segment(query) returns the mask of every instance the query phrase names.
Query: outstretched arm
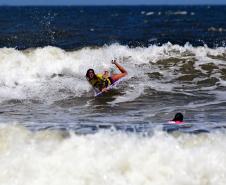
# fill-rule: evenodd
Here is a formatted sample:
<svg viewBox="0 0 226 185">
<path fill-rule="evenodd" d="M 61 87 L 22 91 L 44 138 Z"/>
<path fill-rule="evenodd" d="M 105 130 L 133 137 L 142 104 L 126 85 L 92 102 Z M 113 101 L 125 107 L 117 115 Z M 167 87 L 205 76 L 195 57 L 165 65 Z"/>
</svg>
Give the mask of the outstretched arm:
<svg viewBox="0 0 226 185">
<path fill-rule="evenodd" d="M 116 60 L 112 60 L 112 64 L 115 64 L 117 68 L 122 72 L 120 73 L 125 73 L 126 76 L 128 74 L 124 67 L 122 67 L 118 62 L 117 64 Z"/>
<path fill-rule="evenodd" d="M 117 60 L 112 60 L 112 64 L 115 64 L 118 69 L 119 69 L 121 73 L 119 74 L 114 74 L 110 77 L 115 81 L 116 81 L 125 76 L 128 74 L 124 67 L 123 67 L 117 62 L 115 61 Z"/>
</svg>

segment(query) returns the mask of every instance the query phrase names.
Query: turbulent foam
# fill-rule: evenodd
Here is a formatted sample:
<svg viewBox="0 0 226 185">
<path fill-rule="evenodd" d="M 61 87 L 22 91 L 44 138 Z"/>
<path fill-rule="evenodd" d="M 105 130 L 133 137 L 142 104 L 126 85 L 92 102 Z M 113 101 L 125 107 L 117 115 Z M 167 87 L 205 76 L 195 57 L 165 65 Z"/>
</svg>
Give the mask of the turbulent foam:
<svg viewBox="0 0 226 185">
<path fill-rule="evenodd" d="M 152 137 L 142 137 L 135 135 L 129 135 L 121 133 L 100 133 L 93 135 L 84 135 L 80 136 L 72 134 L 70 137 L 65 137 L 59 133 L 49 132 L 33 133 L 21 127 L 9 126 L 1 126 L 0 133 L 0 172 L 1 184 L 12 185 L 26 185 L 30 184 L 39 185 L 53 185 L 68 184 L 66 185 L 97 184 L 114 184 L 130 185 L 145 184 L 164 184 L 171 185 L 189 184 L 193 185 L 197 184 L 201 185 L 210 184 L 225 184 L 226 180 L 225 176 L 226 170 L 226 165 L 225 134 L 218 133 L 199 135 L 177 135 L 175 136 L 160 132 L 155 133 Z"/>
<path fill-rule="evenodd" d="M 22 51 L 10 48 L 0 48 L 0 66 L 1 70 L 0 77 L 0 94 L 1 100 L 20 99 L 57 100 L 72 97 L 90 96 L 88 92 L 91 91 L 90 85 L 86 82 L 85 75 L 87 68 L 94 68 L 96 72 L 101 72 L 105 69 L 111 69 L 113 65 L 109 62 L 114 58 L 118 58 L 121 64 L 128 70 L 129 74 L 126 78 L 127 83 L 122 88 L 118 87 L 121 91 L 130 96 L 131 86 L 137 87 L 142 86 L 141 91 L 133 91 L 138 93 L 138 97 L 132 93 L 132 97 L 126 97 L 124 101 L 139 97 L 139 94 L 143 94 L 146 89 L 152 89 L 158 91 L 164 91 L 168 92 L 179 91 L 183 93 L 190 87 L 198 89 L 213 86 L 217 87 L 221 86 L 225 86 L 225 82 L 226 76 L 225 72 L 226 48 L 222 47 L 211 49 L 206 46 L 200 47 L 194 47 L 188 44 L 184 46 L 174 45 L 168 43 L 161 46 L 152 45 L 147 48 L 131 48 L 117 44 L 113 44 L 109 46 L 105 46 L 98 48 L 85 48 L 74 51 L 65 51 L 59 48 L 53 47 L 38 48 Z"/>
<path fill-rule="evenodd" d="M 187 11 L 174 11 L 176 12 L 172 11 L 168 11 L 167 13 L 166 11 L 166 14 L 171 15 L 187 15 Z"/>
</svg>

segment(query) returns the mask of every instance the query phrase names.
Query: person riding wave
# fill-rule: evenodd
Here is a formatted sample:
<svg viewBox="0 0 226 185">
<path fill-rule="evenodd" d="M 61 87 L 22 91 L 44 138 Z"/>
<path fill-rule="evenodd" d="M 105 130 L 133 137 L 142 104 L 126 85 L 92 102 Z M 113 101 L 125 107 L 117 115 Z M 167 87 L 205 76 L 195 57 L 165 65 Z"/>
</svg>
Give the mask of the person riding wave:
<svg viewBox="0 0 226 185">
<path fill-rule="evenodd" d="M 120 79 L 128 74 L 126 70 L 120 65 L 119 64 L 116 60 L 112 60 L 112 64 L 115 64 L 118 69 L 119 69 L 121 73 L 117 74 L 113 74 L 110 76 L 108 71 L 104 71 L 104 73 L 102 74 L 95 74 L 94 70 L 92 69 L 88 69 L 86 75 L 86 77 L 88 81 L 93 87 L 96 91 L 100 91 L 103 92 L 107 91 L 107 87 L 109 86 Z"/>
</svg>

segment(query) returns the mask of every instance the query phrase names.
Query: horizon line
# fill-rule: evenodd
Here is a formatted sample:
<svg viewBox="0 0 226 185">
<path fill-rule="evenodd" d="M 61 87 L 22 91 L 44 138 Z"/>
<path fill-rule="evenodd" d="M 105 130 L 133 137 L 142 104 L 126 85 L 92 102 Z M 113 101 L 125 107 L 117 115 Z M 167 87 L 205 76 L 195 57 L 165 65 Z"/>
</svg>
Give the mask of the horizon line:
<svg viewBox="0 0 226 185">
<path fill-rule="evenodd" d="M 69 5 L 63 4 L 54 4 L 46 5 L 42 4 L 38 5 L 39 4 L 35 5 L 29 5 L 31 4 L 25 5 L 11 5 L 3 4 L 1 5 L 0 3 L 0 7 L 7 6 L 17 7 L 20 6 L 226 6 L 226 2 L 225 4 L 109 4 L 111 5 L 107 4 L 78 4 L 80 5 L 73 4 Z"/>
</svg>

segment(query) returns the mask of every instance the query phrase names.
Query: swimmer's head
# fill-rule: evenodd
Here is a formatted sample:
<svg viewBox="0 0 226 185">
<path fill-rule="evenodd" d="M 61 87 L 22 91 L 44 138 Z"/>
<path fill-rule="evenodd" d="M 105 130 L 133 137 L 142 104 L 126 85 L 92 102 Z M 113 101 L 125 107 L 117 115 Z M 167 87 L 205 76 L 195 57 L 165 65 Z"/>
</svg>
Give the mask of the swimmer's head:
<svg viewBox="0 0 226 185">
<path fill-rule="evenodd" d="M 183 119 L 183 114 L 181 113 L 176 113 L 176 114 L 173 120 L 171 121 L 181 121 L 182 123 Z"/>
</svg>

